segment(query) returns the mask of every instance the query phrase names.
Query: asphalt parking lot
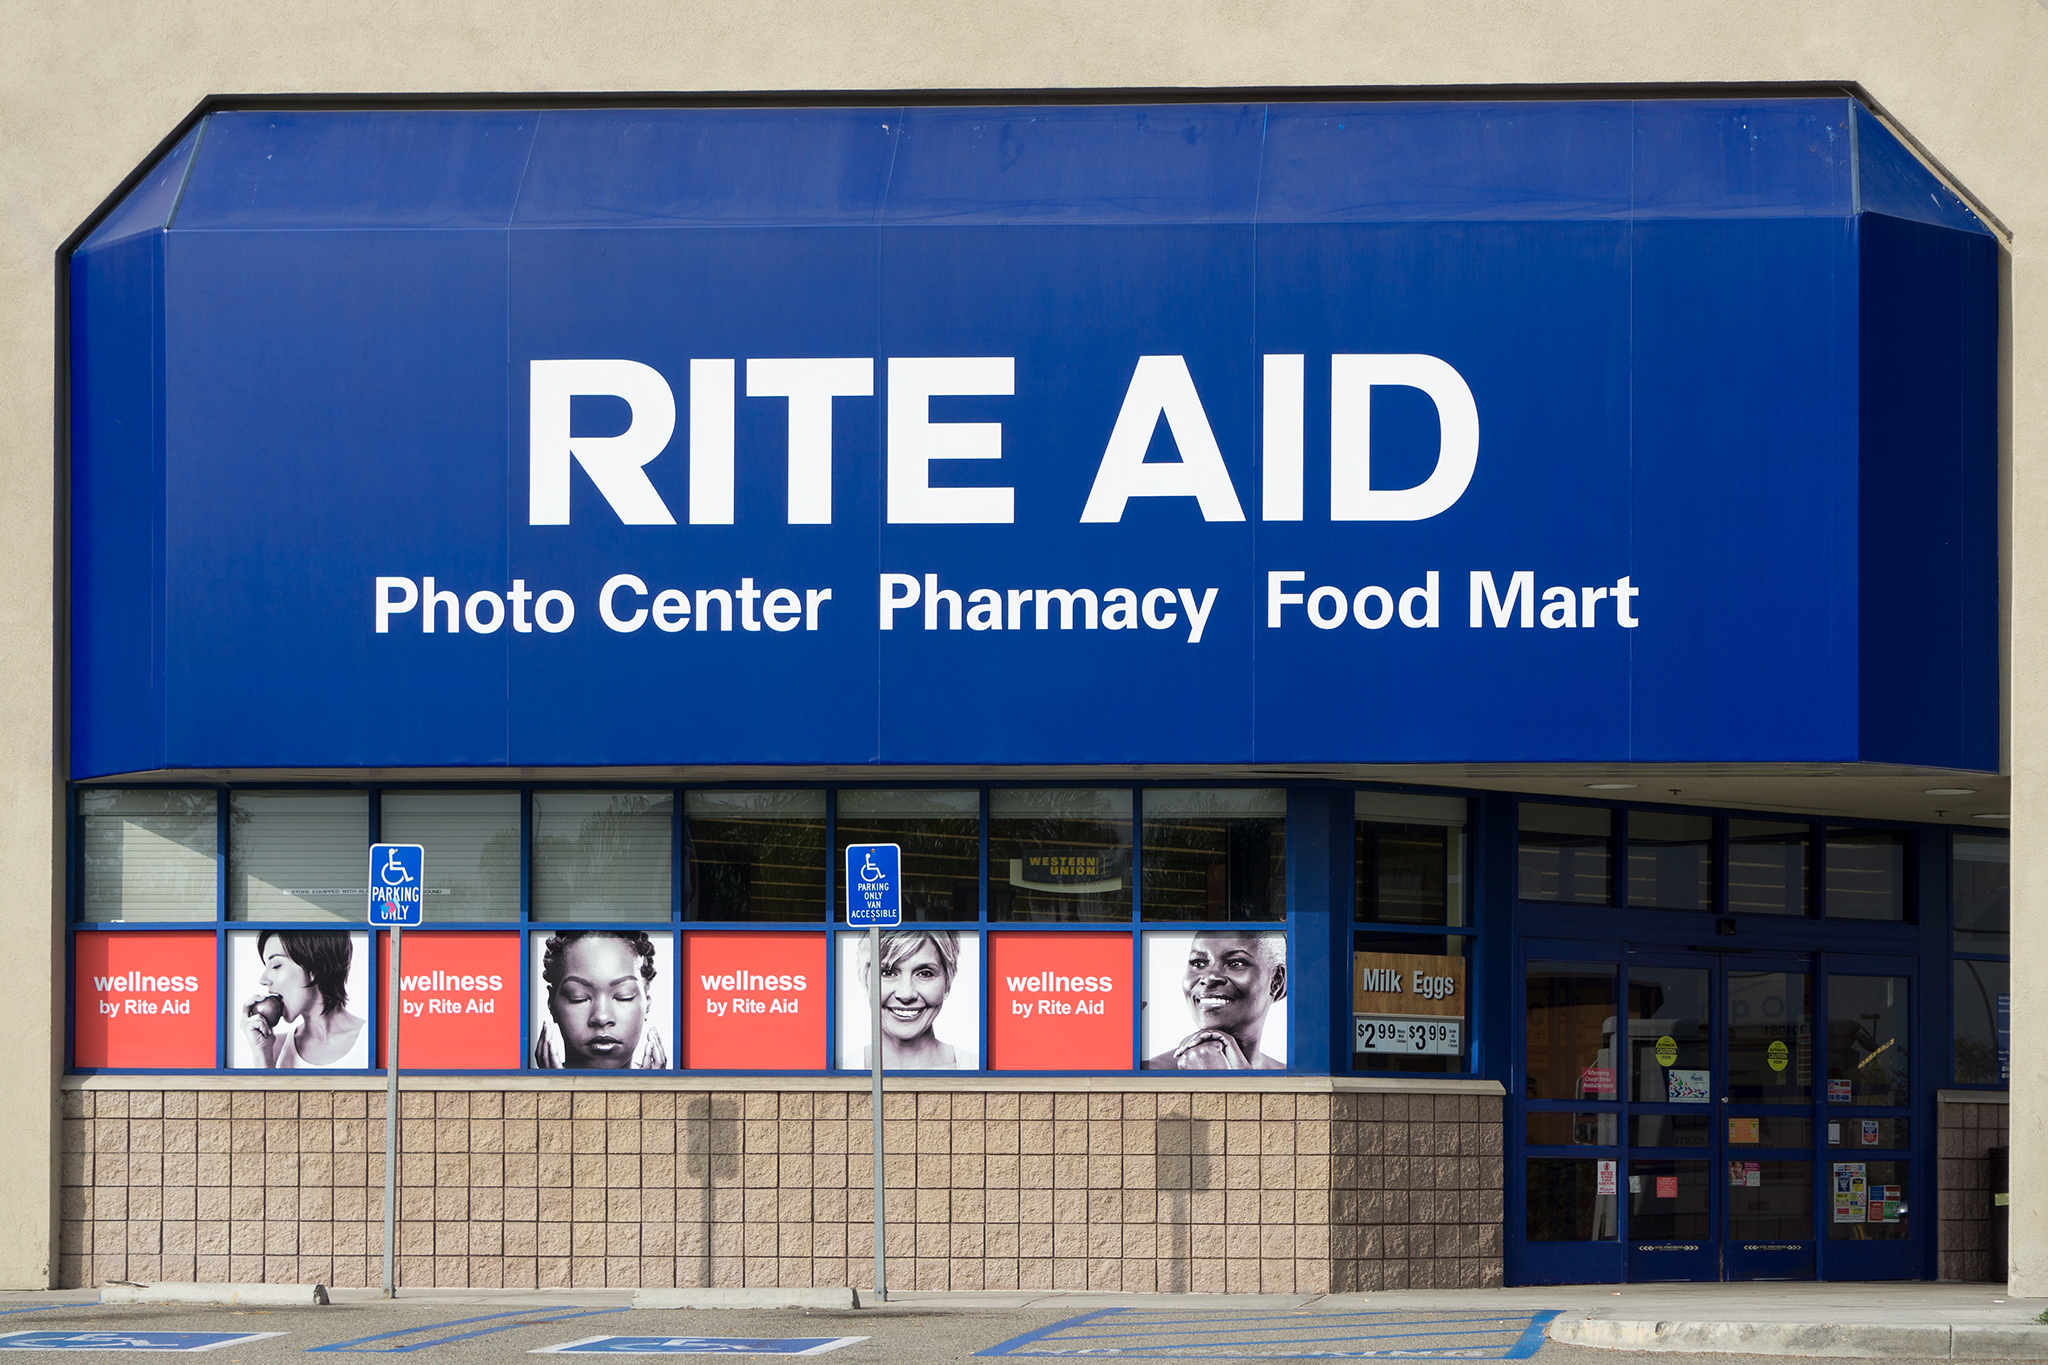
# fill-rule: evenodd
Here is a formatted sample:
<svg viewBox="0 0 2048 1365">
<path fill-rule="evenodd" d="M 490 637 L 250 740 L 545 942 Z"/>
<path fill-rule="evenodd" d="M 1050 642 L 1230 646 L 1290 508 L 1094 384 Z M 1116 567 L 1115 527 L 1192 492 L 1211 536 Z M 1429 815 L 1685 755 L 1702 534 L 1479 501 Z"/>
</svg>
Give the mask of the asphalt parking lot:
<svg viewBox="0 0 2048 1365">
<path fill-rule="evenodd" d="M 1390 1359 L 1509 1360 L 1540 1357 L 1557 1365 L 1670 1365 L 1671 1356 L 1572 1348 L 1546 1341 L 1542 1331 L 1556 1313 L 1524 1309 L 1372 1307 L 1291 1304 L 1088 1306 L 1071 1301 L 1013 1306 L 894 1304 L 850 1310 L 645 1310 L 565 1296 L 554 1302 L 352 1302 L 302 1308 L 114 1306 L 77 1302 L 0 1309 L 0 1350 L 130 1360 L 143 1354 L 204 1353 L 214 1365 L 256 1365 L 313 1355 L 406 1355 L 448 1365 L 542 1354 L 718 1355 L 763 1360 L 798 1355 L 830 1355 L 845 1365 L 904 1362 L 927 1365 L 995 1359 L 1268 1360 Z M 1688 1360 L 1755 1363 L 1755 1356 L 1692 1356 Z"/>
</svg>

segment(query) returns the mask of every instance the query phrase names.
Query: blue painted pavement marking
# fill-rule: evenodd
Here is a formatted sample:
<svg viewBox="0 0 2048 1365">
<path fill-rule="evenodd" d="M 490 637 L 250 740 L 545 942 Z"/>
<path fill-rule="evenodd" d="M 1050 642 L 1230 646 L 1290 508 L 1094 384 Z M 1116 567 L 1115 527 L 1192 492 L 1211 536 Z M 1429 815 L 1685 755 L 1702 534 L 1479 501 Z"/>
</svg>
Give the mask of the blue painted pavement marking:
<svg viewBox="0 0 2048 1365">
<path fill-rule="evenodd" d="M 818 1355 L 869 1339 L 865 1336 L 826 1338 L 777 1338 L 634 1336 L 602 1336 L 538 1349 L 528 1353 L 623 1354 L 740 1354 L 802 1356 Z"/>
<path fill-rule="evenodd" d="M 0 1350 L 70 1350 L 113 1351 L 202 1352 L 288 1334 L 281 1332 L 239 1333 L 153 1331 L 19 1331 L 0 1334 Z"/>
<path fill-rule="evenodd" d="M 1097 1357 L 1196 1359 L 1411 1359 L 1520 1360 L 1534 1355 L 1543 1346 L 1545 1329 L 1559 1311 L 1476 1314 L 1466 1311 L 1432 1314 L 1425 1310 L 1296 1311 L 1252 1316 L 1224 1313 L 1209 1315 L 1117 1308 L 1081 1315 L 1019 1336 L 976 1353 L 980 1356 Z"/>
<path fill-rule="evenodd" d="M 574 1311 L 561 1307 L 539 1307 L 405 1328 L 332 1344 L 307 1348 L 309 1352 L 372 1353 L 406 1353 L 529 1326 L 545 1325 L 584 1317 L 632 1311 L 626 1308 Z M 497 1325 L 402 1345 L 377 1346 L 373 1343 L 471 1325 L 479 1322 L 493 1322 Z M 507 1322 L 498 1320 L 518 1317 L 523 1321 Z"/>
</svg>

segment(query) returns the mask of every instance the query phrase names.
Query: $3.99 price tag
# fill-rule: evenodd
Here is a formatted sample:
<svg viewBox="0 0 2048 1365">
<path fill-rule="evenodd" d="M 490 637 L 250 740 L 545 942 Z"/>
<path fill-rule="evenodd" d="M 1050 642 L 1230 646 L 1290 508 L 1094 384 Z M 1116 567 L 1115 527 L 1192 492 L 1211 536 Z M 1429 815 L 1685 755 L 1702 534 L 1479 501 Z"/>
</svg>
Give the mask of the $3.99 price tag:
<svg viewBox="0 0 2048 1365">
<path fill-rule="evenodd" d="M 1461 1055 L 1461 1021 L 1436 1017 L 1356 1015 L 1354 1051 L 1419 1055 Z"/>
</svg>

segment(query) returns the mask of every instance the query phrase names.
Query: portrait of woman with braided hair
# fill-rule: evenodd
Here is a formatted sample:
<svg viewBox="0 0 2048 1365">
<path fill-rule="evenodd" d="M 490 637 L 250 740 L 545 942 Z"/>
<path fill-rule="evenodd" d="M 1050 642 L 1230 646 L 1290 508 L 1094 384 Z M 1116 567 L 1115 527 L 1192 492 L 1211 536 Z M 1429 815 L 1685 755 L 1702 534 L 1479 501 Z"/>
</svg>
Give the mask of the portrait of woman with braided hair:
<svg viewBox="0 0 2048 1365">
<path fill-rule="evenodd" d="M 545 1069 L 668 1069 L 670 1063 L 663 1038 L 666 1006 L 656 984 L 668 978 L 669 939 L 639 931 L 563 931 L 535 941 L 537 994 L 532 1051 L 533 1066 Z"/>
</svg>

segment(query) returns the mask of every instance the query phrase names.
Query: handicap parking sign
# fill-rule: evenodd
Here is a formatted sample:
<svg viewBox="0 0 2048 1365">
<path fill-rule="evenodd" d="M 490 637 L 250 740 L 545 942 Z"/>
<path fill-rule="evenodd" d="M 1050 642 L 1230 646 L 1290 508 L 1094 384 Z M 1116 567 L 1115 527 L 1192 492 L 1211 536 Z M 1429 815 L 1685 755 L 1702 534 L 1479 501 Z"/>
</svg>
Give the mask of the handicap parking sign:
<svg viewBox="0 0 2048 1365">
<path fill-rule="evenodd" d="M 864 1336 L 825 1338 L 767 1338 L 664 1336 L 599 1336 L 539 1349 L 530 1353 L 617 1354 L 738 1354 L 800 1356 L 818 1355 L 869 1339 Z"/>
<path fill-rule="evenodd" d="M 896 844 L 850 844 L 846 851 L 846 873 L 848 924 L 852 927 L 900 927 L 900 847 Z"/>
<path fill-rule="evenodd" d="M 237 1333 L 170 1331 L 18 1331 L 0 1334 L 0 1350 L 150 1351 L 163 1352 L 202 1352 L 285 1335 L 281 1332 Z"/>
<path fill-rule="evenodd" d="M 419 927 L 423 920 L 423 847 L 416 844 L 375 844 L 371 846 L 369 865 L 368 922 L 372 927 Z"/>
</svg>

